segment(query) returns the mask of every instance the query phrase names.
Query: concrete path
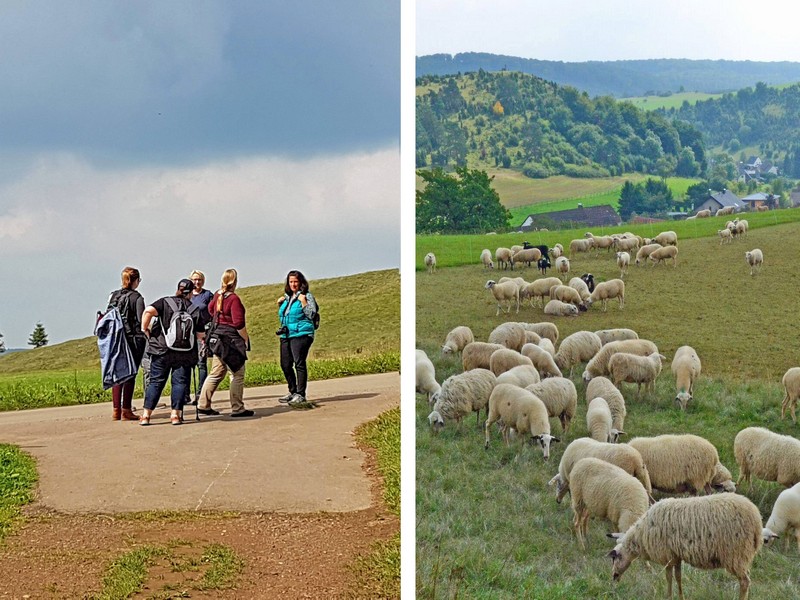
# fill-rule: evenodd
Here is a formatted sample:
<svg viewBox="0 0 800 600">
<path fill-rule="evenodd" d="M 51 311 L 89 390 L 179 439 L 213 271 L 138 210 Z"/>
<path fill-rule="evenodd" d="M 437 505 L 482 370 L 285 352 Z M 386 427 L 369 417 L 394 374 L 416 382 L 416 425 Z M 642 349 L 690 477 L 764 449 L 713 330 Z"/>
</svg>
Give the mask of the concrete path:
<svg viewBox="0 0 800 600">
<path fill-rule="evenodd" d="M 319 403 L 314 410 L 293 410 L 277 402 L 287 392 L 285 385 L 245 389 L 245 405 L 256 412 L 252 419 L 231 419 L 227 391 L 215 394 L 213 406 L 224 414 L 194 421 L 194 407 L 186 407 L 184 425 L 171 426 L 168 408 L 157 409 L 149 427 L 141 427 L 137 422 L 111 421 L 111 403 L 0 413 L 0 442 L 16 444 L 36 458 L 40 477 L 38 501 L 50 508 L 69 513 L 95 512 L 108 513 L 153 510 L 213 510 L 299 512 L 348 512 L 371 506 L 370 484 L 362 469 L 364 455 L 355 446 L 352 431 L 360 424 L 399 404 L 400 378 L 397 372 L 309 382 L 309 395 Z M 141 412 L 141 400 L 133 402 Z"/>
</svg>

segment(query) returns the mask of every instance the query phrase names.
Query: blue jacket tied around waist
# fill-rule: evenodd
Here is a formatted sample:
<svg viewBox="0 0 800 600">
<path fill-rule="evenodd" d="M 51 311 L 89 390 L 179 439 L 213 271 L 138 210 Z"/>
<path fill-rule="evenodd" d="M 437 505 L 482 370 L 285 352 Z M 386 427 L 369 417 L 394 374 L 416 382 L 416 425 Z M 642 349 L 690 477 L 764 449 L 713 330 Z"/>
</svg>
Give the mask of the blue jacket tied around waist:
<svg viewBox="0 0 800 600">
<path fill-rule="evenodd" d="M 317 310 L 316 301 L 310 292 L 306 294 L 307 304 L 304 308 L 300 302 L 295 296 L 284 295 L 284 300 L 279 307 L 278 314 L 282 326 L 287 326 L 288 333 L 280 336 L 284 338 L 294 338 L 308 335 L 313 337 L 315 332 L 312 318 Z"/>
<path fill-rule="evenodd" d="M 98 322 L 96 326 L 96 332 L 100 356 L 103 388 L 107 389 L 135 377 L 138 369 L 125 336 L 124 326 L 118 309 L 112 307 Z"/>
</svg>

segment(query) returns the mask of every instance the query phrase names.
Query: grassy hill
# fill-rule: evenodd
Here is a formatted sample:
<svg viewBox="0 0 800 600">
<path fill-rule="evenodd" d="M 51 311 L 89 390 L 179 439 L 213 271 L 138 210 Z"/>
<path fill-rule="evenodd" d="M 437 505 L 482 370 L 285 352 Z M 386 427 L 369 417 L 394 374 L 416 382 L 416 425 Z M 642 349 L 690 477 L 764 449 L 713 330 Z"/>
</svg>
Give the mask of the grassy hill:
<svg viewBox="0 0 800 600">
<path fill-rule="evenodd" d="M 692 104 L 702 100 L 707 100 L 711 98 L 719 98 L 723 94 L 714 94 L 699 92 L 682 92 L 663 96 L 643 96 L 624 98 L 623 100 L 630 102 L 635 106 L 643 110 L 652 110 L 678 108 L 685 102 Z"/>
</svg>

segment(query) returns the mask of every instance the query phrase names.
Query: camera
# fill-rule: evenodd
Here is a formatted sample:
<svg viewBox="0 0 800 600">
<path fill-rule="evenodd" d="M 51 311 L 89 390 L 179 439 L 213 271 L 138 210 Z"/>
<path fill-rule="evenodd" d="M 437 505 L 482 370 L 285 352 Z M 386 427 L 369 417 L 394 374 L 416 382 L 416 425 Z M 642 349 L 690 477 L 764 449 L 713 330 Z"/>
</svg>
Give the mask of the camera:
<svg viewBox="0 0 800 600">
<path fill-rule="evenodd" d="M 288 328 L 285 324 L 274 333 L 279 336 L 283 335 L 287 335 L 289 332 Z"/>
</svg>

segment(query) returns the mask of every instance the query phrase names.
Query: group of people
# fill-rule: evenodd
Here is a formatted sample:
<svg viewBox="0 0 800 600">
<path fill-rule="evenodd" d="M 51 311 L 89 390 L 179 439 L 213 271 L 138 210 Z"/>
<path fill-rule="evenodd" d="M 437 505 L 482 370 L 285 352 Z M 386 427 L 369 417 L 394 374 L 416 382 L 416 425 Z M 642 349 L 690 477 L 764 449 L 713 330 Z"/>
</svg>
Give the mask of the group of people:
<svg viewBox="0 0 800 600">
<path fill-rule="evenodd" d="M 111 387 L 114 420 L 138 420 L 141 425 L 147 426 L 169 379 L 171 383 L 171 424 L 182 424 L 184 405 L 197 403 L 198 414 L 221 415 L 212 406 L 212 396 L 227 374 L 231 373 L 230 398 L 232 418 L 252 417 L 255 413 L 245 407 L 243 398 L 245 369 L 250 343 L 246 325 L 244 304 L 236 293 L 238 274 L 234 268 L 223 272 L 219 289 L 215 292 L 205 289 L 205 276 L 199 269 L 179 281 L 174 294 L 160 298 L 148 305 L 137 290 L 142 280 L 139 270 L 127 266 L 122 272 L 122 287 L 109 295 L 109 306 L 118 308 L 123 325 L 124 338 L 133 360 L 134 376 Z M 314 339 L 318 306 L 301 271 L 293 270 L 287 274 L 283 293 L 277 300 L 280 327 L 276 332 L 280 341 L 280 364 L 288 385 L 288 393 L 278 400 L 292 407 L 307 405 L 307 358 Z M 141 366 L 144 377 L 144 407 L 140 417 L 135 414 L 132 404 L 136 374 Z M 197 372 L 196 395 L 192 400 L 190 387 L 195 368 Z"/>
</svg>

